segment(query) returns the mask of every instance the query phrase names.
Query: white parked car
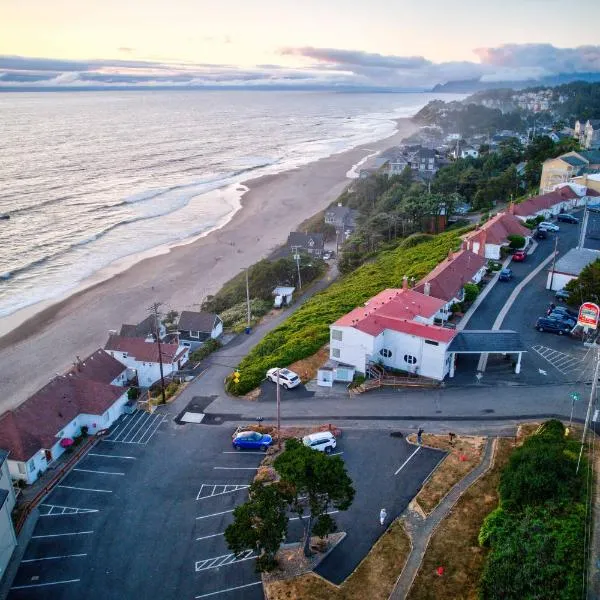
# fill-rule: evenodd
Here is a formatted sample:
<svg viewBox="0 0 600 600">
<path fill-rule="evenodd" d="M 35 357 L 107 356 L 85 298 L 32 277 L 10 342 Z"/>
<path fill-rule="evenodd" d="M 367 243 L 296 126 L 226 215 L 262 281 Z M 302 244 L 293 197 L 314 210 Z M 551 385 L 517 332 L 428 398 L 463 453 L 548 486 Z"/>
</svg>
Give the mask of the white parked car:
<svg viewBox="0 0 600 600">
<path fill-rule="evenodd" d="M 279 383 L 286 389 L 290 389 L 300 385 L 301 381 L 298 375 L 292 371 L 284 368 L 280 369 L 272 368 L 267 371 L 267 379 L 277 384 L 277 380 L 279 377 Z"/>
<path fill-rule="evenodd" d="M 332 452 L 336 447 L 336 437 L 329 431 L 324 431 L 304 436 L 302 440 L 304 445 L 316 450 L 324 452 L 328 454 Z"/>
<path fill-rule="evenodd" d="M 554 232 L 558 232 L 561 228 L 559 226 L 553 223 L 544 221 L 544 222 L 539 223 L 538 228 L 538 229 L 548 231 Z"/>
</svg>

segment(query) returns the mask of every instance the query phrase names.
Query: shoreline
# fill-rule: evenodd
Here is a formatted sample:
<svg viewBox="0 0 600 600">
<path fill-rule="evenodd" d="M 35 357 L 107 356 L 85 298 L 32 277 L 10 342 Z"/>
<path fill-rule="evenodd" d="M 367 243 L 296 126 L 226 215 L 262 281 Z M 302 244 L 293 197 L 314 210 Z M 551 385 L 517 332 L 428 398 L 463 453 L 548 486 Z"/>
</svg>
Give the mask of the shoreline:
<svg viewBox="0 0 600 600">
<path fill-rule="evenodd" d="M 269 174 L 231 185 L 246 188 L 240 198 L 240 206 L 221 227 L 170 245 L 159 246 L 146 253 L 126 257 L 97 272 L 64 297 L 49 301 L 45 306 L 38 303 L 3 318 L 0 322 L 0 379 L 5 391 L 0 413 L 19 404 L 57 373 L 66 370 L 78 354 L 84 357 L 105 344 L 109 329 L 119 329 L 122 323 L 136 322 L 146 317 L 146 307 L 155 301 L 163 301 L 163 310 L 198 310 L 203 298 L 218 291 L 222 285 L 241 270 L 268 256 L 274 249 L 285 243 L 288 233 L 309 217 L 324 209 L 340 195 L 350 181 L 349 177 L 370 156 L 397 143 L 418 129 L 409 118 L 396 119 L 396 132 L 391 136 L 276 174 Z M 26 370 L 33 356 L 37 357 L 34 372 Z"/>
</svg>

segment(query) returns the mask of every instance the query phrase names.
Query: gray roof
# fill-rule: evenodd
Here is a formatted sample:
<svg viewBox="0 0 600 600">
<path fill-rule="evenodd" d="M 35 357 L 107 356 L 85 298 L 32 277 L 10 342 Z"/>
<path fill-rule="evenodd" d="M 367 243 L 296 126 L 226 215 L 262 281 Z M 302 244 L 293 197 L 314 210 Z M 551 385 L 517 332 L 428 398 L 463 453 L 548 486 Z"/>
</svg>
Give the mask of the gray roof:
<svg viewBox="0 0 600 600">
<path fill-rule="evenodd" d="M 155 318 L 152 314 L 136 325 L 123 324 L 120 331 L 119 335 L 123 337 L 134 338 L 144 338 L 150 335 L 155 335 Z"/>
<path fill-rule="evenodd" d="M 592 164 L 600 164 L 600 150 L 588 150 L 586 151 L 577 152 Z"/>
<path fill-rule="evenodd" d="M 346 217 L 351 210 L 346 206 L 341 206 L 337 205 L 331 207 L 326 210 L 326 214 L 329 216 L 333 216 L 336 219 L 342 219 Z"/>
<path fill-rule="evenodd" d="M 8 456 L 8 452 L 2 449 L 0 449 L 0 468 Z"/>
<path fill-rule="evenodd" d="M 211 333 L 217 316 L 215 313 L 204 312 L 182 311 L 178 324 L 178 329 L 181 331 L 198 331 L 204 333 Z"/>
<path fill-rule="evenodd" d="M 303 248 L 309 248 L 322 249 L 324 246 L 324 241 L 323 234 L 319 233 L 290 232 L 287 243 L 289 247 L 296 246 Z"/>
<path fill-rule="evenodd" d="M 519 333 L 511 330 L 463 330 L 456 335 L 450 344 L 448 351 L 458 353 L 481 353 L 485 352 L 496 353 L 527 352 L 527 347 L 522 341 Z"/>
<path fill-rule="evenodd" d="M 575 248 L 570 250 L 556 262 L 554 270 L 557 272 L 570 275 L 578 276 L 585 267 L 592 262 L 600 258 L 600 251 L 584 248 Z"/>
<path fill-rule="evenodd" d="M 563 156 L 559 157 L 565 162 L 573 166 L 585 166 L 586 162 L 575 156 Z"/>
</svg>

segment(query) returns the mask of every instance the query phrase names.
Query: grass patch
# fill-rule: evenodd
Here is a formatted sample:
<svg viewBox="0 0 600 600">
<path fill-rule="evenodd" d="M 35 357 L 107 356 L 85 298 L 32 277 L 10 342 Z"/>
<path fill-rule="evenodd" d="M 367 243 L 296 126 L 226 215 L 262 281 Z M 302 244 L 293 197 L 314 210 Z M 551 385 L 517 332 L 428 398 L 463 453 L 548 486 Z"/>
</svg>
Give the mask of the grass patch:
<svg viewBox="0 0 600 600">
<path fill-rule="evenodd" d="M 408 600 L 432 600 L 440 598 L 477 599 L 479 582 L 482 573 L 487 550 L 479 546 L 478 535 L 482 524 L 485 518 L 497 505 L 499 499 L 497 489 L 499 484 L 501 471 L 506 464 L 515 446 L 514 438 L 498 439 L 492 468 L 465 491 L 450 513 L 433 534 L 419 570 L 407 597 Z M 444 566 L 444 573 L 441 577 L 436 575 L 436 569 L 440 566 Z"/>
<path fill-rule="evenodd" d="M 402 521 L 396 520 L 380 538 L 369 553 L 356 569 L 341 586 L 335 586 L 313 573 L 302 575 L 289 580 L 265 583 L 265 592 L 268 600 L 344 600 L 387 599 L 389 596 L 410 552 L 410 542 Z"/>
<path fill-rule="evenodd" d="M 314 354 L 306 358 L 297 361 L 288 366 L 291 370 L 298 374 L 303 383 L 316 378 L 318 369 L 329 359 L 329 350 L 327 346 L 323 346 Z"/>
<path fill-rule="evenodd" d="M 310 299 L 283 323 L 268 334 L 263 339 L 239 364 L 240 380 L 236 385 L 229 377 L 226 389 L 233 394 L 242 395 L 257 387 L 268 369 L 274 366 L 284 367 L 312 355 L 329 341 L 329 325 L 343 315 L 366 301 L 387 287 L 401 287 L 403 276 L 413 277 L 418 280 L 428 273 L 453 250 L 459 247 L 462 230 L 453 230 L 422 241 L 417 245 L 408 249 L 398 248 L 382 252 L 372 261 L 350 273 Z"/>
<path fill-rule="evenodd" d="M 476 436 L 456 436 L 452 445 L 447 436 L 423 434 L 423 441 L 424 445 L 440 449 L 448 453 L 448 454 L 414 499 L 425 515 L 429 515 L 453 486 L 461 480 L 480 463 L 485 447 L 485 438 Z M 417 435 L 411 434 L 408 439 L 414 442 Z"/>
</svg>

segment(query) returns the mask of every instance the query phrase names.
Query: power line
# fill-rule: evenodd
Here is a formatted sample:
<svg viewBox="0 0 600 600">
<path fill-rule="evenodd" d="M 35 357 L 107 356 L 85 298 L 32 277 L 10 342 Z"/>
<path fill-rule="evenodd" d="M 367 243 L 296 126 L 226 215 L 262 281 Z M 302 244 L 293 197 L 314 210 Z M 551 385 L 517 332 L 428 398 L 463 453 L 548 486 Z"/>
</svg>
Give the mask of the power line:
<svg viewBox="0 0 600 600">
<path fill-rule="evenodd" d="M 154 315 L 154 327 L 156 340 L 158 348 L 159 365 L 161 385 L 161 394 L 162 404 L 166 403 L 165 385 L 164 378 L 162 358 L 162 353 L 160 337 L 160 316 L 159 309 L 162 303 L 158 302 L 154 302 L 148 309 L 149 312 Z"/>
</svg>

